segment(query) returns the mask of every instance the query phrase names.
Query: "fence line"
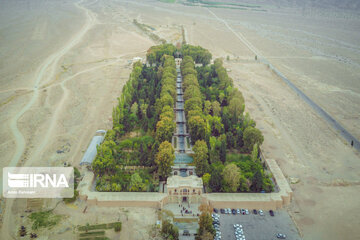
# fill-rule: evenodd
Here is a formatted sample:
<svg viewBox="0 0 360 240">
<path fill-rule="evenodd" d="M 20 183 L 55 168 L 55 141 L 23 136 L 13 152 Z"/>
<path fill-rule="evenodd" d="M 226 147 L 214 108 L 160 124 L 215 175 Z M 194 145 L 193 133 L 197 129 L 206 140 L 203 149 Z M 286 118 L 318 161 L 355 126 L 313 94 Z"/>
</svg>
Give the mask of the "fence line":
<svg viewBox="0 0 360 240">
<path fill-rule="evenodd" d="M 266 65 L 277 75 L 299 96 L 325 120 L 329 123 L 332 128 L 336 130 L 347 142 L 357 150 L 360 152 L 360 142 L 338 122 L 333 118 L 324 110 L 318 105 L 313 101 L 287 78 L 269 62 L 266 59 L 258 57 L 258 61 L 263 63 Z"/>
</svg>

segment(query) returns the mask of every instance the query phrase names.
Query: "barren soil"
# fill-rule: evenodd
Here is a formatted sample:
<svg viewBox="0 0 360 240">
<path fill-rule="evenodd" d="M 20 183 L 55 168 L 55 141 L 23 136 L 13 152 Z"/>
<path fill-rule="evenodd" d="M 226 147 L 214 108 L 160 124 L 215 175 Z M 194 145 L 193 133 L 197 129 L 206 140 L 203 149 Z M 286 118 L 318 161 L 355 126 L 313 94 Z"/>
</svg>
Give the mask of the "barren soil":
<svg viewBox="0 0 360 240">
<path fill-rule="evenodd" d="M 227 9 L 191 7 L 178 4 L 167 4 L 151 0 L 137 1 L 36 1 L 1 1 L 0 16 L 0 150 L 0 166 L 62 166 L 64 162 L 77 166 L 95 131 L 111 127 L 111 111 L 131 70 L 130 62 L 136 56 L 144 57 L 147 49 L 155 43 L 131 22 L 135 19 L 152 27 L 155 34 L 174 43 L 182 40 L 180 28 L 184 27 L 188 43 L 208 48 L 215 57 L 230 57 L 230 61 L 224 61 L 226 67 L 231 69 L 230 75 L 243 93 L 246 101 L 246 111 L 250 112 L 265 136 L 263 150 L 267 157 L 276 159 L 286 176 L 300 178 L 300 183 L 292 185 L 294 198 L 289 210 L 305 239 L 360 239 L 360 200 L 360 156 L 340 137 L 288 87 L 262 64 L 254 60 L 255 54 L 265 57 L 295 84 L 355 136 L 360 139 L 360 21 L 355 1 L 340 10 L 321 2 L 316 6 L 270 2 L 264 6 L 267 12 L 261 12 Z M 3 221 L 2 234 L 5 240 L 16 234 L 22 209 L 18 207 L 22 201 L 7 200 L 7 205 L 1 204 Z M 79 214 L 64 210 L 66 214 L 76 222 L 86 224 L 85 219 Z M 107 213 L 93 209 L 100 218 L 107 219 Z M 140 233 L 128 239 L 143 239 Z M 130 224 L 142 226 L 141 221 L 135 220 Z M 142 216 L 134 211 L 134 220 Z M 125 229 L 121 234 L 130 234 Z"/>
</svg>

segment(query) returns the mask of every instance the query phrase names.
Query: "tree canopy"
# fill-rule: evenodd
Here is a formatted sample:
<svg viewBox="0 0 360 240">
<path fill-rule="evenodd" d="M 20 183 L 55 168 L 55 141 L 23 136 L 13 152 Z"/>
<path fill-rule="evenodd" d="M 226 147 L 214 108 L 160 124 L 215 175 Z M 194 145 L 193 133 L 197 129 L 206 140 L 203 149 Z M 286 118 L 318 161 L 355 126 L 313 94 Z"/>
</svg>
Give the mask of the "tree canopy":
<svg viewBox="0 0 360 240">
<path fill-rule="evenodd" d="M 165 179 L 170 175 L 171 171 L 171 166 L 173 165 L 175 158 L 174 150 L 172 146 L 168 141 L 165 141 L 160 144 L 157 155 L 156 154 L 156 159 L 155 161 L 158 166 L 158 173 L 161 178 Z"/>
<path fill-rule="evenodd" d="M 196 171 L 197 175 L 201 177 L 202 175 L 208 171 L 208 148 L 206 142 L 203 140 L 197 140 L 193 148 L 194 153 L 195 153 L 193 157 L 194 158 L 194 162 L 196 167 Z"/>
<path fill-rule="evenodd" d="M 163 45 L 152 46 L 147 52 L 147 56 L 146 54 L 147 61 L 151 64 L 160 62 L 163 55 L 168 55 L 173 56 L 174 54 L 177 50 L 175 46 L 171 44 L 161 44 Z"/>
<path fill-rule="evenodd" d="M 193 60 L 197 63 L 201 63 L 204 65 L 205 65 L 209 64 L 212 57 L 211 53 L 206 49 L 203 48 L 199 46 L 194 46 L 186 44 L 184 45 L 183 45 L 181 50 L 184 57 L 185 56 L 191 56 Z"/>
<path fill-rule="evenodd" d="M 199 226 L 197 233 L 196 240 L 202 240 L 204 236 L 208 237 L 210 236 L 213 237 L 209 239 L 213 239 L 215 234 L 215 230 L 212 223 L 213 221 L 211 214 L 212 208 L 208 205 L 203 204 L 199 206 L 199 210 L 201 211 L 198 222 Z"/>
</svg>

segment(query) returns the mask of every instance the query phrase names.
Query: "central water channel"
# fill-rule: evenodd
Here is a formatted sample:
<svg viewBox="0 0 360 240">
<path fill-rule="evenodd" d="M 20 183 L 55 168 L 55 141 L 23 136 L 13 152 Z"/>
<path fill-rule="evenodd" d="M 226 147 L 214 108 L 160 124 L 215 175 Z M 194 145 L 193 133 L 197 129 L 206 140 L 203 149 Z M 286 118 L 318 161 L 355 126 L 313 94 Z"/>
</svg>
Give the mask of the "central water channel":
<svg viewBox="0 0 360 240">
<path fill-rule="evenodd" d="M 193 160 L 186 152 L 187 149 L 186 144 L 189 144 L 189 138 L 188 134 L 186 130 L 186 121 L 184 109 L 184 102 L 182 86 L 182 76 L 180 71 L 180 67 L 181 66 L 177 65 L 177 79 L 176 83 L 177 91 L 177 99 L 174 110 L 175 110 L 176 120 L 176 131 L 174 135 L 177 140 L 177 151 L 176 155 L 175 164 L 184 164 L 191 163 Z"/>
</svg>

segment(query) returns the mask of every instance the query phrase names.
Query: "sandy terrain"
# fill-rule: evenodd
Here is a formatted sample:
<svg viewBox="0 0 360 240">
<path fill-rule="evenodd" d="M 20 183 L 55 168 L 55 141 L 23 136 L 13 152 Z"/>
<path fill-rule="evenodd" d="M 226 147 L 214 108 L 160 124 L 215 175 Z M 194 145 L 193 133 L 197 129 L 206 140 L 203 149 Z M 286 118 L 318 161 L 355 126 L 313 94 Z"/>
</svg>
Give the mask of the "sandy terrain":
<svg viewBox="0 0 360 240">
<path fill-rule="evenodd" d="M 62 202 L 55 207 L 55 205 L 52 206 L 54 214 L 61 215 L 63 220 L 57 225 L 50 229 L 42 229 L 35 231 L 44 239 L 58 240 L 69 239 L 77 239 L 78 234 L 80 233 L 77 228 L 79 226 L 85 226 L 87 223 L 91 225 L 121 221 L 122 223 L 122 230 L 120 233 L 116 233 L 113 229 L 106 230 L 106 236 L 112 239 L 149 239 L 149 232 L 158 219 L 158 214 L 155 209 L 147 208 L 130 208 L 108 207 L 97 207 L 87 206 L 85 202 L 78 201 L 76 204 L 65 204 Z M 24 225 L 28 230 L 28 232 L 34 232 L 31 230 L 32 222 L 26 218 L 30 213 L 24 213 L 25 208 L 20 204 L 15 204 L 16 207 L 23 212 L 24 218 L 19 217 L 15 219 L 16 225 Z M 86 213 L 83 212 L 86 207 Z"/>
<path fill-rule="evenodd" d="M 360 239 L 359 221 L 360 207 L 360 155 L 352 149 L 289 88 L 263 65 L 254 61 L 255 53 L 266 58 L 318 104 L 328 112 L 356 137 L 360 139 L 360 22 L 357 4 L 346 1 L 345 7 L 352 6 L 353 10 L 336 10 L 334 6 L 322 9 L 307 5 L 271 2 L 266 6 L 267 12 L 255 12 L 226 9 L 210 9 L 149 1 L 69 1 L 0 1 L 0 75 L 0 166 L 60 166 L 65 162 L 78 164 L 95 130 L 110 127 L 112 108 L 131 69 L 128 61 L 136 56 L 145 57 L 145 51 L 155 43 L 131 23 L 134 19 L 152 26 L 156 34 L 173 42 L 181 40 L 181 26 L 185 29 L 187 41 L 191 44 L 200 45 L 210 50 L 215 57 L 231 58 L 225 63 L 237 86 L 243 91 L 247 104 L 246 108 L 256 120 L 265 135 L 264 150 L 266 156 L 276 159 L 286 176 L 300 178 L 300 183 L 293 185 L 294 199 L 289 210 L 305 239 Z M 7 200 L 3 222 L 2 235 L 7 239 L 17 230 L 9 226 L 19 221 L 18 202 Z M 58 155 L 57 150 L 65 152 Z"/>
</svg>

